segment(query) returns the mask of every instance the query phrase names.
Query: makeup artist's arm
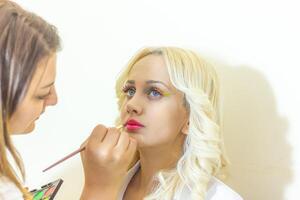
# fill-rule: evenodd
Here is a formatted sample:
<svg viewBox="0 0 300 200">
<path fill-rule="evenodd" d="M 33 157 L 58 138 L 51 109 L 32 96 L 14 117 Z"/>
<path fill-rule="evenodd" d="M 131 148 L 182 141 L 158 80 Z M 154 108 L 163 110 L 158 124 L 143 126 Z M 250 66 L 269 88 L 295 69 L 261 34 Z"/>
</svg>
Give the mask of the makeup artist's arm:
<svg viewBox="0 0 300 200">
<path fill-rule="evenodd" d="M 81 197 L 81 200 L 107 199 L 110 200 L 116 199 L 120 189 L 121 189 L 123 182 L 127 173 L 127 170 L 136 152 L 136 141 L 129 137 L 128 133 L 124 132 L 120 133 L 116 128 L 107 128 L 101 125 L 97 125 L 94 129 L 87 141 L 83 144 L 87 149 L 81 153 L 82 162 L 84 167 L 85 183 Z"/>
</svg>

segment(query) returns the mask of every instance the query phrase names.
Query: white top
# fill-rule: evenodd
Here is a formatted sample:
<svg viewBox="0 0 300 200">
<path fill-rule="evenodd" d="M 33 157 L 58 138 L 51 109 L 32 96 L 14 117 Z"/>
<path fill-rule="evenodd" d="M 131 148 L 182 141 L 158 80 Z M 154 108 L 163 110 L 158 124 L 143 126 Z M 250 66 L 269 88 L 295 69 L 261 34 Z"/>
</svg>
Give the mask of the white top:
<svg viewBox="0 0 300 200">
<path fill-rule="evenodd" d="M 234 191 L 229 187 L 219 180 L 217 178 L 213 177 L 210 182 L 208 188 L 207 195 L 205 199 L 206 200 L 243 200 L 241 196 Z M 138 161 L 127 173 L 127 175 L 120 192 L 118 198 L 118 200 L 122 200 L 124 196 L 127 187 L 130 181 L 138 170 L 140 166 L 141 165 Z M 190 190 L 185 185 L 181 191 L 177 191 L 175 195 L 173 200 L 187 200 L 191 199 L 190 193 L 191 194 Z"/>
<path fill-rule="evenodd" d="M 0 176 L 0 200 L 24 200 L 23 195 L 19 189 L 17 188 L 15 184 L 11 182 L 8 178 L 2 176 L 1 178 Z"/>
</svg>

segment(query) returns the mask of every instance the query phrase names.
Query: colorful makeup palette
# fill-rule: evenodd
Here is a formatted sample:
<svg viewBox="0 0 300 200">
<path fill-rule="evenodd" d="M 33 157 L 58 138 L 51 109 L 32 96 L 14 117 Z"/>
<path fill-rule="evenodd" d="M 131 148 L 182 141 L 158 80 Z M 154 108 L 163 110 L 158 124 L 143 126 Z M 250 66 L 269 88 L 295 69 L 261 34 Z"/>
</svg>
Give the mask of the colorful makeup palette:
<svg viewBox="0 0 300 200">
<path fill-rule="evenodd" d="M 39 189 L 31 191 L 31 193 L 33 196 L 33 200 L 54 200 L 54 198 L 63 182 L 63 180 L 62 179 L 58 179 L 58 180 L 51 182 L 41 187 L 41 189 Z"/>
</svg>

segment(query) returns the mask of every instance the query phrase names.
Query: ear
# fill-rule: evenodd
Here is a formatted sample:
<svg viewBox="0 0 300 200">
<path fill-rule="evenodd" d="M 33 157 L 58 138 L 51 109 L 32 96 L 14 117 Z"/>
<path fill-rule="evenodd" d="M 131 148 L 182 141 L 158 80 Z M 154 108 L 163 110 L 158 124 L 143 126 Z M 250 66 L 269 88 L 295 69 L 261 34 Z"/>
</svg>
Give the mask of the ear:
<svg viewBox="0 0 300 200">
<path fill-rule="evenodd" d="M 186 135 L 188 134 L 189 130 L 189 120 L 186 120 L 186 121 L 183 126 L 181 132 Z"/>
</svg>

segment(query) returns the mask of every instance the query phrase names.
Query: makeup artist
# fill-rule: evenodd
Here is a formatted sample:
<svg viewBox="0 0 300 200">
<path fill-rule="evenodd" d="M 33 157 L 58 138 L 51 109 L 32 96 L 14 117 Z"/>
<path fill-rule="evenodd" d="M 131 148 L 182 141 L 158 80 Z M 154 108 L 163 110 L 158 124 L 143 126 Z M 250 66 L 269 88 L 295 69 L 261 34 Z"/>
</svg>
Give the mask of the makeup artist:
<svg viewBox="0 0 300 200">
<path fill-rule="evenodd" d="M 15 148 L 11 139 L 11 134 L 24 134 L 32 132 L 35 126 L 35 122 L 48 106 L 54 106 L 57 102 L 57 96 L 55 88 L 56 64 L 56 54 L 60 47 L 60 39 L 54 26 L 48 23 L 43 19 L 35 14 L 25 10 L 15 3 L 8 0 L 0 0 L 0 114 L 0 200 L 10 200 L 33 199 L 28 190 L 24 188 L 23 183 L 25 176 L 25 172 L 23 167 L 21 158 Z M 105 189 L 110 188 L 111 184 L 116 184 L 116 180 L 125 173 L 132 158 L 135 152 L 136 144 L 134 140 L 129 139 L 128 134 L 120 134 L 116 128 L 107 128 L 98 124 L 85 144 L 88 144 L 86 150 L 88 156 L 82 155 L 84 162 L 85 172 L 85 185 L 82 196 L 83 198 L 88 197 L 97 198 L 94 194 L 95 186 Z M 95 166 L 99 167 L 99 162 L 103 164 L 101 176 L 107 175 L 105 183 L 95 178 L 99 175 L 98 170 L 95 170 Z M 18 177 L 9 159 L 10 155 L 16 164 L 16 168 L 22 176 L 22 178 Z M 93 151 L 94 147 L 100 146 L 103 151 L 99 152 Z M 93 160 L 91 160 L 91 156 L 100 158 L 97 163 Z M 101 160 L 101 158 L 112 158 L 113 155 L 115 161 L 109 160 Z M 111 154 L 109 157 L 103 155 Z"/>
<path fill-rule="evenodd" d="M 6 0 L 0 0 L 0 103 L 0 170 L 0 200 L 10 200 L 31 199 L 29 192 L 22 186 L 25 174 L 21 159 L 11 140 L 11 134 L 23 134 L 32 132 L 35 126 L 35 122 L 41 114 L 45 111 L 46 107 L 57 104 L 57 97 L 55 89 L 56 57 L 56 53 L 60 46 L 60 41 L 55 27 L 49 24 L 39 16 L 24 10 L 16 3 Z M 22 180 L 18 177 L 9 159 L 10 155 L 12 157 L 17 169 L 22 174 Z"/>
</svg>

